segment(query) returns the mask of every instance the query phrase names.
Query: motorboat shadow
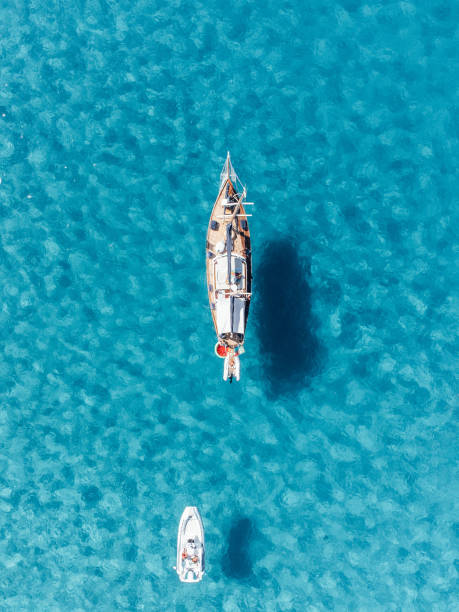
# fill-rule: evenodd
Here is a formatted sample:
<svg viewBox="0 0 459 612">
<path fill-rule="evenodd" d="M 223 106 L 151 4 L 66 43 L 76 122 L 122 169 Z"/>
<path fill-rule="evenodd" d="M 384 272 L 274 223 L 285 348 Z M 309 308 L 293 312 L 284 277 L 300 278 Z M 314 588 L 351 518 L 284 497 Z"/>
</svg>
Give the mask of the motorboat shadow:
<svg viewBox="0 0 459 612">
<path fill-rule="evenodd" d="M 259 339 L 262 365 L 268 384 L 268 391 L 275 396 L 298 391 L 306 385 L 311 378 L 320 371 L 320 348 L 316 333 L 317 326 L 311 310 L 311 291 L 308 281 L 310 270 L 310 263 L 300 257 L 294 243 L 290 240 L 268 242 L 261 257 L 260 263 L 254 277 L 256 283 L 255 292 L 256 327 Z"/>
<path fill-rule="evenodd" d="M 228 546 L 226 551 L 222 558 L 222 570 L 227 577 L 240 580 L 249 579 L 252 575 L 252 562 L 250 554 L 250 548 L 254 533 L 254 526 L 252 522 L 249 518 L 239 518 L 233 522 L 229 533 Z"/>
</svg>

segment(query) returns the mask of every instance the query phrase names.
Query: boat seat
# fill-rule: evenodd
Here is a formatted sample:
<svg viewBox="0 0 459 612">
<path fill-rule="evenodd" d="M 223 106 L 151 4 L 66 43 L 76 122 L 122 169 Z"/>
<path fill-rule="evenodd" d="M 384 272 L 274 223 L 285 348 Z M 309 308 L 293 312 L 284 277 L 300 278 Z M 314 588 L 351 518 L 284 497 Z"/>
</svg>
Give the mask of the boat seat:
<svg viewBox="0 0 459 612">
<path fill-rule="evenodd" d="M 225 270 L 220 268 L 218 269 L 217 270 L 217 284 L 219 285 L 223 283 L 223 284 L 227 284 L 227 270 Z"/>
<path fill-rule="evenodd" d="M 219 225 L 217 221 L 213 220 L 211 222 L 211 229 L 216 231 L 217 230 L 219 229 Z"/>
</svg>

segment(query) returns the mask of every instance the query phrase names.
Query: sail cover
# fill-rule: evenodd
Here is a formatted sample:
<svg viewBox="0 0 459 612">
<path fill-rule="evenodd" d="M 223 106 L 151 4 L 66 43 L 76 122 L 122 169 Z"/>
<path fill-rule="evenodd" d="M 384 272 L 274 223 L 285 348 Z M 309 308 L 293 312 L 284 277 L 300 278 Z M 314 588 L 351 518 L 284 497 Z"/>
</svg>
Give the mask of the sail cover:
<svg viewBox="0 0 459 612">
<path fill-rule="evenodd" d="M 220 336 L 225 333 L 235 333 L 244 334 L 245 330 L 245 299 L 236 297 L 230 297 L 219 294 L 216 304 L 216 315 L 218 335 Z"/>
</svg>

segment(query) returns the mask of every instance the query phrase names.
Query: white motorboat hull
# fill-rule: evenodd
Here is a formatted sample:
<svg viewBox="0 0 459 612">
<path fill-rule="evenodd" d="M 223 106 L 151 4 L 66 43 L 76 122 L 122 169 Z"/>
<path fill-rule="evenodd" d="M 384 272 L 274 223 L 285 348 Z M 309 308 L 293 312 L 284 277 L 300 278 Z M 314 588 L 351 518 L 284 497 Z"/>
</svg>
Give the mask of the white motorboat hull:
<svg viewBox="0 0 459 612">
<path fill-rule="evenodd" d="M 181 517 L 178 530 L 177 545 L 177 561 L 176 570 L 179 578 L 182 582 L 193 583 L 201 581 L 205 570 L 205 554 L 204 531 L 201 517 L 197 507 L 186 507 Z"/>
</svg>

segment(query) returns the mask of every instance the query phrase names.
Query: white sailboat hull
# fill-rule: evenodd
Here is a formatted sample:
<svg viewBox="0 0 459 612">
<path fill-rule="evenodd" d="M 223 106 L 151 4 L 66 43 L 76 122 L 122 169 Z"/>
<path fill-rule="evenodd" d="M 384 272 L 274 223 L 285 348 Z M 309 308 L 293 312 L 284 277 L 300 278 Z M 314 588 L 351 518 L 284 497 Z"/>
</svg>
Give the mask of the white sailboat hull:
<svg viewBox="0 0 459 612">
<path fill-rule="evenodd" d="M 254 204 L 245 202 L 246 191 L 235 173 L 228 153 L 226 161 L 221 174 L 220 189 L 210 217 L 206 243 L 206 265 L 208 293 L 211 312 L 220 348 L 219 356 L 230 355 L 230 361 L 225 362 L 224 380 L 240 379 L 240 364 L 237 355 L 242 353 L 251 298 L 252 275 L 251 270 L 251 247 L 250 234 L 247 217 L 252 216 L 246 213 L 244 204 Z"/>
</svg>

